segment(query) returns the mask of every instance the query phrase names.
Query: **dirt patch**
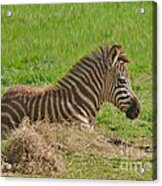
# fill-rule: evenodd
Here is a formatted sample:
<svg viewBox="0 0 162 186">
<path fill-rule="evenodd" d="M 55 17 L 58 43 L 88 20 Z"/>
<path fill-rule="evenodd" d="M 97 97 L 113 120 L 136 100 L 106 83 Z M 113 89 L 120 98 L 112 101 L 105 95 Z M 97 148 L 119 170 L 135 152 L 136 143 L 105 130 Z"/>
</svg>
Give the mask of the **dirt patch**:
<svg viewBox="0 0 162 186">
<path fill-rule="evenodd" d="M 131 160 L 144 160 L 152 158 L 152 152 L 147 151 L 143 148 L 138 148 L 135 144 L 131 144 L 118 139 L 113 139 L 106 136 L 95 131 L 91 132 L 85 129 L 81 129 L 74 125 L 66 123 L 62 125 L 50 124 L 47 122 L 42 123 L 38 122 L 32 125 L 30 123 L 28 120 L 24 120 L 18 129 L 12 132 L 8 138 L 5 153 L 3 151 L 2 158 L 2 172 L 4 176 L 9 172 L 22 174 L 25 175 L 35 175 L 54 176 L 58 173 L 66 171 L 64 162 L 63 153 L 68 153 L 99 156 L 109 158 L 125 158 Z M 6 162 L 12 165 L 11 171 L 6 170 Z"/>
</svg>

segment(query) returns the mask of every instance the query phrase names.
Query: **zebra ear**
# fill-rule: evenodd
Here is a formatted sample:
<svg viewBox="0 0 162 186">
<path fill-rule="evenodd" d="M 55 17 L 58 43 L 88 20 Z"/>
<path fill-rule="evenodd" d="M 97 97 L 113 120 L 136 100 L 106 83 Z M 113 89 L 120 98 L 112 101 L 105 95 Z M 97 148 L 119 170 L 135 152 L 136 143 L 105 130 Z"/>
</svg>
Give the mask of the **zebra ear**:
<svg viewBox="0 0 162 186">
<path fill-rule="evenodd" d="M 114 45 L 110 50 L 108 57 L 108 68 L 111 70 L 115 65 L 116 67 L 116 65 L 118 61 L 119 55 L 120 57 L 121 49 L 120 51 L 121 47 L 120 45 Z"/>
</svg>

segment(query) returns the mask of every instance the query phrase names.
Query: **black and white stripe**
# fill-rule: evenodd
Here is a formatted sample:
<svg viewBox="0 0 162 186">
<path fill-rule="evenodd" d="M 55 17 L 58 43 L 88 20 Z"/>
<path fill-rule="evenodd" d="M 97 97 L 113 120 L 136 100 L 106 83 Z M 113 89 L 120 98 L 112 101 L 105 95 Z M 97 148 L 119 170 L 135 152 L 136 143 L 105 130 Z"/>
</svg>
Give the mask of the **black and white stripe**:
<svg viewBox="0 0 162 186">
<path fill-rule="evenodd" d="M 131 105 L 131 99 L 134 95 L 130 87 L 128 72 L 124 64 L 128 61 L 121 49 L 121 45 L 115 45 L 110 48 L 107 45 L 105 48 L 101 47 L 89 56 L 86 56 L 80 59 L 80 61 L 73 66 L 66 76 L 59 80 L 56 85 L 40 89 L 29 87 L 31 86 L 20 85 L 10 88 L 2 97 L 2 102 L 1 109 L 2 113 L 1 117 L 2 127 L 2 132 L 17 127 L 24 117 L 27 116 L 33 121 L 42 120 L 46 119 L 50 122 L 60 123 L 64 121 L 75 122 L 85 126 L 91 127 L 93 124 L 97 113 L 104 102 L 111 102 L 122 111 L 126 112 Z M 123 82 L 121 79 L 122 76 Z"/>
</svg>

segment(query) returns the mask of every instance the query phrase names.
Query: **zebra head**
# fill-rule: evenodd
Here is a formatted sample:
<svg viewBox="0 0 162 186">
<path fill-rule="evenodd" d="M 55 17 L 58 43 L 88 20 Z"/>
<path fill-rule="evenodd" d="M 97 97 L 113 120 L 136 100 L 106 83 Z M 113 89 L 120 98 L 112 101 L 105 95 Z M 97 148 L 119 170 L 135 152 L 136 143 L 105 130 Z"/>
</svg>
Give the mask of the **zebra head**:
<svg viewBox="0 0 162 186">
<path fill-rule="evenodd" d="M 126 55 L 122 50 L 122 49 L 121 45 L 115 45 L 110 48 L 108 46 L 106 49 L 106 57 L 107 71 L 105 81 L 105 101 L 111 102 L 114 105 L 121 111 L 126 113 L 127 118 L 132 119 L 133 119 L 137 118 L 140 112 L 140 105 L 137 99 L 137 98 L 133 92 L 130 81 L 130 79 L 128 71 L 125 65 L 125 64 L 130 62 L 129 61 L 126 57 Z"/>
</svg>

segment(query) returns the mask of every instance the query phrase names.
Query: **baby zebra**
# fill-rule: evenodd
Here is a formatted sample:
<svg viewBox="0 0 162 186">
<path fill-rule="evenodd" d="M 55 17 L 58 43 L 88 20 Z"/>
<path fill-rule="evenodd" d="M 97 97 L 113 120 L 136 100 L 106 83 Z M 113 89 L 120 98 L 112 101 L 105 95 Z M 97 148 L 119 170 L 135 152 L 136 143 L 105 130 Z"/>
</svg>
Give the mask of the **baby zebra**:
<svg viewBox="0 0 162 186">
<path fill-rule="evenodd" d="M 19 85 L 12 87 L 2 96 L 1 105 L 1 116 L 2 136 L 16 127 L 18 127 L 22 120 L 25 116 L 29 117 L 31 121 L 46 120 L 52 123 L 61 123 L 65 121 L 76 123 L 90 128 L 93 127 L 96 115 L 103 103 L 108 102 L 113 104 L 121 111 L 126 113 L 126 115 L 129 119 L 133 119 L 137 118 L 140 112 L 140 106 L 138 101 L 132 90 L 128 71 L 125 64 L 130 62 L 127 58 L 120 45 L 115 44 L 110 48 L 109 44 L 105 47 L 101 46 L 89 55 L 82 58 L 70 69 L 66 76 L 59 80 L 56 84 L 42 88 L 36 88 L 24 85 Z"/>
</svg>

